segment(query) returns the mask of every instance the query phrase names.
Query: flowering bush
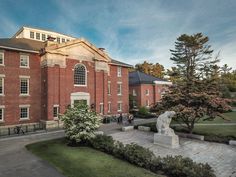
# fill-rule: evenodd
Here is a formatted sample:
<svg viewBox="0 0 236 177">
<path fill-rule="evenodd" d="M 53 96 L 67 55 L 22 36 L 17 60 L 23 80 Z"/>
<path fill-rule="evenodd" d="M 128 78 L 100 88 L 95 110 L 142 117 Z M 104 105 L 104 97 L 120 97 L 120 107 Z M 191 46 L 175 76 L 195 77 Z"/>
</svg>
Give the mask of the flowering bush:
<svg viewBox="0 0 236 177">
<path fill-rule="evenodd" d="M 99 121 L 101 119 L 97 116 L 95 112 L 90 110 L 88 106 L 84 104 L 77 104 L 77 105 L 73 107 L 69 107 L 64 114 L 59 117 L 64 123 L 64 125 L 66 136 L 70 141 L 77 143 L 81 143 L 85 142 L 95 136 L 94 132 L 99 126 Z"/>
</svg>

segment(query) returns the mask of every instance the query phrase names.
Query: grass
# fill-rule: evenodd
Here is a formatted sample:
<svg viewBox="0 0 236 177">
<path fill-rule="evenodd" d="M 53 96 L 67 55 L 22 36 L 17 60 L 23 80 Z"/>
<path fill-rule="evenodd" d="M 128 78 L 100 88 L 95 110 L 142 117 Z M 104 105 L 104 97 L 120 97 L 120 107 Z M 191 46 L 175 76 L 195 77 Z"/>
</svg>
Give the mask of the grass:
<svg viewBox="0 0 236 177">
<path fill-rule="evenodd" d="M 123 161 L 112 156 L 88 147 L 70 147 L 66 145 L 66 139 L 58 139 L 54 140 L 46 141 L 25 146 L 27 149 L 56 167 L 61 173 L 68 177 L 127 177 L 125 176 L 132 177 L 162 177 L 159 175 L 157 175 L 149 171 L 142 168 L 137 167 L 125 161 Z"/>
</svg>

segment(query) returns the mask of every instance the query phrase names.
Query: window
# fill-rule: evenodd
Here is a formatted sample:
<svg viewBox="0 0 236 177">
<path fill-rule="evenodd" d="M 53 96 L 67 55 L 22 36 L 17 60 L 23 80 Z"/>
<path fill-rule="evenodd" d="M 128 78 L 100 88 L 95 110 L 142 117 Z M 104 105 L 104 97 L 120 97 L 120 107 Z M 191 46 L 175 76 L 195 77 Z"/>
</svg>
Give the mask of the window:
<svg viewBox="0 0 236 177">
<path fill-rule="evenodd" d="M 20 105 L 20 119 L 29 119 L 29 105 Z"/>
<path fill-rule="evenodd" d="M 117 95 L 122 95 L 122 83 L 118 83 L 118 84 L 117 87 L 118 85 Z"/>
<path fill-rule="evenodd" d="M 34 39 L 34 32 L 30 31 L 30 38 L 33 39 Z"/>
<path fill-rule="evenodd" d="M 111 111 L 111 102 L 108 102 L 108 113 L 112 112 Z"/>
<path fill-rule="evenodd" d="M 121 67 L 117 67 L 117 76 L 120 77 L 121 77 L 122 73 L 122 68 Z"/>
<path fill-rule="evenodd" d="M 20 78 L 20 94 L 23 95 L 29 95 L 29 78 Z"/>
<path fill-rule="evenodd" d="M 42 34 L 42 40 L 45 41 L 46 39 L 46 35 L 44 34 Z"/>
<path fill-rule="evenodd" d="M 65 41 L 64 37 L 63 39 L 62 37 L 62 43 L 66 42 Z"/>
<path fill-rule="evenodd" d="M 53 108 L 53 116 L 54 118 L 58 118 L 59 112 L 59 105 L 54 105 Z"/>
<path fill-rule="evenodd" d="M 60 39 L 61 38 L 57 37 L 57 42 L 60 43 Z"/>
<path fill-rule="evenodd" d="M 65 41 L 69 42 L 71 40 L 68 39 Z"/>
<path fill-rule="evenodd" d="M 145 92 L 146 95 L 149 95 L 149 90 L 148 88 Z"/>
<path fill-rule="evenodd" d="M 20 67 L 25 68 L 29 68 L 29 56 L 27 55 L 20 55 Z"/>
<path fill-rule="evenodd" d="M 146 107 L 149 107 L 149 100 L 146 100 Z"/>
<path fill-rule="evenodd" d="M 36 39 L 40 40 L 40 33 L 36 33 Z"/>
<path fill-rule="evenodd" d="M 111 95 L 111 83 L 112 82 L 108 81 L 108 95 Z"/>
<path fill-rule="evenodd" d="M 0 122 L 3 122 L 4 120 L 4 106 L 0 106 Z"/>
<path fill-rule="evenodd" d="M 4 52 L 0 52 L 0 65 L 4 65 Z"/>
<path fill-rule="evenodd" d="M 4 95 L 4 80 L 3 76 L 0 76 L 0 95 Z"/>
<path fill-rule="evenodd" d="M 85 66 L 81 64 L 77 64 L 75 67 L 74 72 L 74 84 L 78 86 L 86 86 L 87 82 L 87 77 L 86 68 Z"/>
<path fill-rule="evenodd" d="M 137 104 L 136 100 L 132 100 L 133 108 L 136 108 L 137 106 Z"/>
<path fill-rule="evenodd" d="M 100 109 L 100 114 L 103 114 L 104 110 L 104 104 L 102 103 L 100 103 L 100 106 L 99 111 Z"/>
<path fill-rule="evenodd" d="M 117 104 L 118 108 L 117 111 L 120 112 L 122 111 L 122 102 L 118 102 L 118 106 Z"/>
<path fill-rule="evenodd" d="M 136 91 L 137 90 L 133 89 L 133 96 L 137 96 Z"/>
</svg>

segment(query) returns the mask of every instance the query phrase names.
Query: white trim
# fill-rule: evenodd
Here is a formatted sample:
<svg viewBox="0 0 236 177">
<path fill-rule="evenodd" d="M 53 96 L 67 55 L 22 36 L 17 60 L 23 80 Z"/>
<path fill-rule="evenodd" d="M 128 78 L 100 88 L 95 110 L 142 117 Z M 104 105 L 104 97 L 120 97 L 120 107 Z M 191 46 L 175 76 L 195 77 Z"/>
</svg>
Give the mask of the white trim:
<svg viewBox="0 0 236 177">
<path fill-rule="evenodd" d="M 172 82 L 166 81 L 153 81 L 154 84 L 167 85 L 172 85 Z"/>
<path fill-rule="evenodd" d="M 29 119 L 30 115 L 29 117 L 30 112 L 29 107 L 30 109 L 30 105 L 19 105 L 20 111 L 20 120 L 29 120 Z M 21 108 L 26 108 L 27 110 L 27 117 L 23 118 L 21 118 Z"/>
<path fill-rule="evenodd" d="M 29 88 L 30 90 L 30 82 L 29 78 L 25 77 L 20 77 L 20 96 L 30 96 L 30 95 L 29 92 L 30 94 Z M 27 93 L 21 93 L 21 79 L 26 79 L 27 81 Z"/>
<path fill-rule="evenodd" d="M 23 75 L 19 75 L 19 78 L 26 79 L 30 79 L 30 76 Z"/>
<path fill-rule="evenodd" d="M 87 100 L 87 104 L 89 107 L 90 103 L 90 94 L 85 92 L 73 92 L 75 93 L 71 93 L 70 97 L 71 101 L 71 107 L 75 106 L 74 105 L 74 101 L 77 100 Z"/>
<path fill-rule="evenodd" d="M 82 63 L 77 63 L 74 67 L 73 71 L 74 71 L 76 67 L 77 65 L 81 65 L 84 66 L 85 70 L 85 85 L 75 84 L 74 85 L 74 86 L 79 87 L 87 87 L 87 75 L 88 71 L 86 66 Z M 73 83 L 74 81 L 74 72 L 73 73 Z"/>
<path fill-rule="evenodd" d="M 5 61 L 4 52 L 5 51 L 0 51 L 0 54 L 2 54 L 2 59 L 3 63 L 1 64 L 0 62 L 0 66 L 5 66 L 4 61 Z"/>
<path fill-rule="evenodd" d="M 111 111 L 111 101 L 109 101 L 108 104 L 108 113 L 112 112 Z"/>
<path fill-rule="evenodd" d="M 5 77 L 5 74 L 0 74 L 0 77 L 3 78 Z"/>
<path fill-rule="evenodd" d="M 122 95 L 122 82 L 117 82 L 117 95 L 120 96 Z M 120 91 L 118 94 L 118 85 L 120 88 L 119 87 Z"/>
<path fill-rule="evenodd" d="M 30 68 L 29 65 L 29 55 L 27 54 L 20 54 L 20 68 Z M 23 59 L 26 59 L 27 63 L 27 66 L 23 66 L 21 65 L 21 61 L 22 57 L 27 57 Z"/>
<path fill-rule="evenodd" d="M 30 105 L 28 104 L 24 105 L 19 105 L 19 108 L 28 107 L 29 109 Z"/>
<path fill-rule="evenodd" d="M 7 49 L 20 51 L 25 52 L 35 53 L 39 53 L 39 51 L 29 50 L 16 48 L 12 47 L 0 46 L 0 48 Z"/>
</svg>

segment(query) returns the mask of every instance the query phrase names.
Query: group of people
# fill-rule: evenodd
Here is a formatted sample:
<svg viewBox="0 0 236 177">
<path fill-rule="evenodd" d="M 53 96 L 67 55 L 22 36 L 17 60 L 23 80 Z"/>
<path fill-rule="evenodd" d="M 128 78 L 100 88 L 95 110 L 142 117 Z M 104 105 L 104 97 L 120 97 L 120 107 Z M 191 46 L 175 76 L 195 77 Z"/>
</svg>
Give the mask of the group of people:
<svg viewBox="0 0 236 177">
<path fill-rule="evenodd" d="M 134 119 L 134 116 L 132 114 L 128 114 L 127 116 L 127 120 L 129 124 L 132 124 Z M 117 117 L 117 122 L 118 124 L 122 124 L 123 122 L 123 117 L 122 112 L 118 118 Z"/>
</svg>

